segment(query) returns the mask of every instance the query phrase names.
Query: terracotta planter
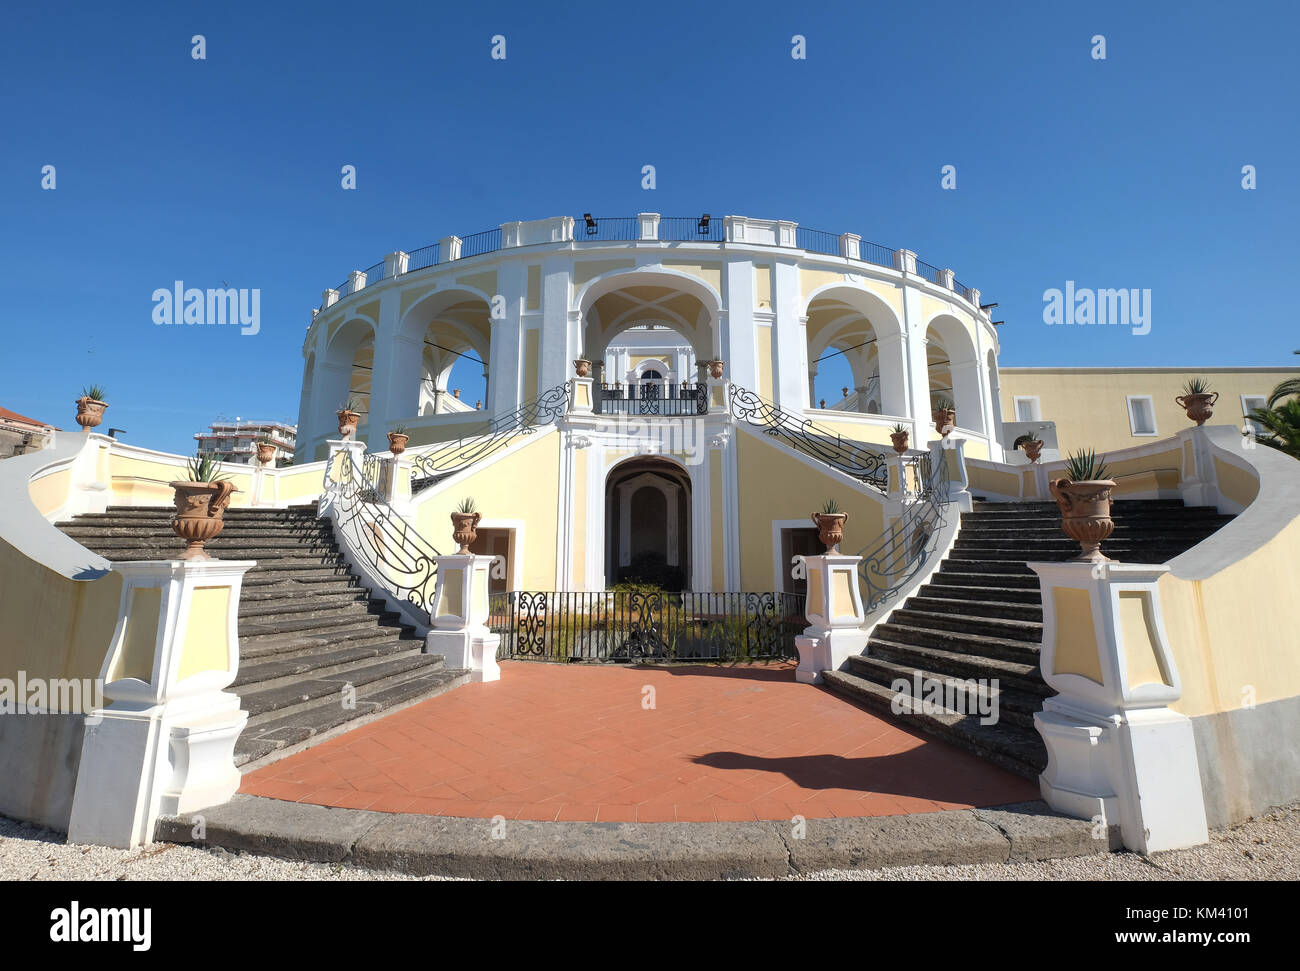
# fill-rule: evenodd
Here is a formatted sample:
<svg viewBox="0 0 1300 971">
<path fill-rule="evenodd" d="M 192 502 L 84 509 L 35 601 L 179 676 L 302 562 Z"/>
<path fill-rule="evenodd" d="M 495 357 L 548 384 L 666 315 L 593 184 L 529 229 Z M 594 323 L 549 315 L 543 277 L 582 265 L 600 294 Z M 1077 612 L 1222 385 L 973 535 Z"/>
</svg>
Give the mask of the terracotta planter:
<svg viewBox="0 0 1300 971">
<path fill-rule="evenodd" d="M 910 433 L 905 431 L 903 432 L 891 432 L 890 435 L 895 452 L 901 455 L 907 451 Z"/>
<path fill-rule="evenodd" d="M 76 400 L 77 410 L 76 421 L 87 432 L 92 428 L 100 425 L 103 419 L 103 411 L 109 406 L 105 402 L 93 400 L 84 396 Z"/>
<path fill-rule="evenodd" d="M 454 512 L 450 514 L 453 525 L 453 540 L 459 544 L 458 554 L 470 554 L 469 546 L 478 538 L 476 528 L 482 517 L 480 512 L 468 513 L 462 513 Z"/>
<path fill-rule="evenodd" d="M 176 515 L 171 524 L 173 529 L 188 545 L 182 555 L 182 559 L 211 559 L 203 550 L 203 544 L 220 533 L 224 525 L 222 515 L 236 489 L 230 481 L 208 482 L 174 481 L 168 484 L 174 489 Z"/>
<path fill-rule="evenodd" d="M 819 539 L 827 548 L 827 552 L 833 554 L 839 554 L 839 545 L 843 538 L 843 527 L 848 517 L 848 513 L 813 513 L 811 517 L 819 532 Z"/>
<path fill-rule="evenodd" d="M 591 361 L 584 359 L 577 359 L 573 362 L 577 376 L 584 378 L 589 376 L 591 368 Z"/>
<path fill-rule="evenodd" d="M 360 417 L 360 413 L 344 409 L 337 412 L 337 416 L 339 433 L 346 438 L 354 434 Z"/>
<path fill-rule="evenodd" d="M 1023 449 L 1031 463 L 1038 463 L 1044 443 L 1041 440 L 1035 441 L 1030 440 L 1023 443 Z"/>
<path fill-rule="evenodd" d="M 1071 538 L 1080 543 L 1083 552 L 1074 560 L 1090 562 L 1105 562 L 1109 560 L 1099 549 L 1100 543 L 1110 536 L 1115 526 L 1110 514 L 1112 492 L 1116 483 L 1112 480 L 1093 480 L 1075 482 L 1062 478 L 1050 482 L 1050 491 L 1062 513 L 1062 529 Z"/>
<path fill-rule="evenodd" d="M 725 362 L 721 360 L 706 361 L 706 366 L 711 377 L 715 379 L 720 379 L 723 374 L 723 370 Z"/>
<path fill-rule="evenodd" d="M 952 431 L 955 426 L 955 409 L 935 409 L 932 413 L 932 418 L 936 429 L 944 438 Z"/>
<path fill-rule="evenodd" d="M 406 449 L 410 437 L 406 434 L 389 432 L 387 436 L 390 447 L 390 452 L 395 456 L 402 454 Z"/>
<path fill-rule="evenodd" d="M 1219 396 L 1217 392 L 1209 392 L 1175 397 L 1175 401 L 1186 410 L 1187 416 L 1199 426 L 1204 424 L 1213 414 L 1212 407 L 1217 401 Z"/>
<path fill-rule="evenodd" d="M 275 446 L 272 444 L 265 444 L 259 443 L 256 445 L 257 453 L 257 461 L 263 464 L 268 464 L 272 462 L 274 458 Z"/>
</svg>

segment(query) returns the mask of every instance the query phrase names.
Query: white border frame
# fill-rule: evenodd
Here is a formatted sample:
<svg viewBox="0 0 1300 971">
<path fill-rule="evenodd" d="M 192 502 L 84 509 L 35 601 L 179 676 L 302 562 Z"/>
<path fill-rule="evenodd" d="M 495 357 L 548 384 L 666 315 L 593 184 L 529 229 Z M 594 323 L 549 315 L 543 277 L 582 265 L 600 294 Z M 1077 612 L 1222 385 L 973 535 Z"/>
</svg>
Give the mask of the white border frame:
<svg viewBox="0 0 1300 971">
<path fill-rule="evenodd" d="M 1126 407 L 1130 428 L 1130 432 L 1133 437 L 1159 437 L 1158 426 L 1153 396 L 1149 394 L 1126 395 Z M 1149 403 L 1153 429 L 1148 432 L 1136 430 L 1132 405 L 1132 401 L 1145 399 Z"/>
<path fill-rule="evenodd" d="M 1043 421 L 1042 414 L 1040 397 L 1037 395 L 1012 395 L 1014 422 L 1028 422 Z M 1019 412 L 1019 403 L 1023 401 L 1032 402 L 1032 406 L 1033 416 L 1027 419 L 1021 419 Z"/>
</svg>

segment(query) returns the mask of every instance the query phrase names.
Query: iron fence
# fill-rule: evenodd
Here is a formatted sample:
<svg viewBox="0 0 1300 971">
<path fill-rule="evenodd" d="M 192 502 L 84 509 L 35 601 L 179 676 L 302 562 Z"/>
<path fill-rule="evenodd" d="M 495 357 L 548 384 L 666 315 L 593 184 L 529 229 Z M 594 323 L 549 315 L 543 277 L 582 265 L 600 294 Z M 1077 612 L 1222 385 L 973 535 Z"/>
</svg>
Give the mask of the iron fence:
<svg viewBox="0 0 1300 971">
<path fill-rule="evenodd" d="M 794 639 L 805 627 L 803 595 L 771 592 L 739 593 L 712 593 L 610 590 L 591 592 L 511 592 L 492 594 L 489 599 L 490 629 L 501 636 L 498 658 L 543 660 L 564 662 L 585 661 L 624 662 L 653 661 L 754 661 L 796 657 Z"/>
<path fill-rule="evenodd" d="M 840 256 L 840 244 L 839 235 L 824 231 L 796 227 L 796 247 L 811 252 L 836 256 Z"/>
<path fill-rule="evenodd" d="M 658 226 L 658 237 L 661 241 L 684 242 L 694 241 L 711 242 L 725 242 L 725 227 L 722 218 L 711 218 L 707 225 L 702 225 L 701 217 L 661 217 Z"/>
<path fill-rule="evenodd" d="M 939 277 L 940 269 L 922 261 L 916 260 L 916 273 L 927 281 L 939 285 Z"/>
<path fill-rule="evenodd" d="M 366 279 L 366 286 L 370 286 L 382 281 L 385 277 L 385 262 L 382 261 L 370 267 L 364 271 Z"/>
<path fill-rule="evenodd" d="M 601 414 L 617 414 L 678 417 L 705 415 L 708 410 L 708 394 L 706 385 L 677 385 L 663 393 L 657 384 L 644 384 L 639 389 L 639 393 L 635 397 L 625 393 L 622 386 L 602 385 L 596 399 L 596 413 Z"/>
<path fill-rule="evenodd" d="M 501 230 L 497 228 L 462 238 L 461 257 L 463 259 L 495 251 L 501 249 Z"/>
<path fill-rule="evenodd" d="M 408 272 L 436 265 L 440 262 L 440 242 L 411 251 L 409 257 L 407 268 Z"/>
<path fill-rule="evenodd" d="M 876 243 L 863 241 L 859 243 L 860 257 L 862 261 L 885 267 L 893 268 L 896 250 Z"/>
<path fill-rule="evenodd" d="M 639 239 L 639 221 L 637 217 L 593 217 L 594 226 L 587 226 L 583 216 L 575 218 L 574 236 L 576 241 L 582 242 L 611 241 L 634 241 Z"/>
</svg>

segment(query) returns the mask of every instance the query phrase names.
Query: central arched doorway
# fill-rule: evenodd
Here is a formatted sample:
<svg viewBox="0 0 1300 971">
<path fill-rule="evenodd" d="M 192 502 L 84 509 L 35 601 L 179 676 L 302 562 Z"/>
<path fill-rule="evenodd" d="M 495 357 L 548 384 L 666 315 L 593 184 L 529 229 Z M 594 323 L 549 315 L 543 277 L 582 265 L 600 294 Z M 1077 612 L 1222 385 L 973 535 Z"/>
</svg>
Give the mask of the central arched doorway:
<svg viewBox="0 0 1300 971">
<path fill-rule="evenodd" d="M 624 461 L 609 473 L 606 483 L 606 586 L 624 582 L 648 583 L 674 592 L 690 587 L 690 479 L 686 471 L 673 462 L 658 457 L 645 457 Z"/>
</svg>

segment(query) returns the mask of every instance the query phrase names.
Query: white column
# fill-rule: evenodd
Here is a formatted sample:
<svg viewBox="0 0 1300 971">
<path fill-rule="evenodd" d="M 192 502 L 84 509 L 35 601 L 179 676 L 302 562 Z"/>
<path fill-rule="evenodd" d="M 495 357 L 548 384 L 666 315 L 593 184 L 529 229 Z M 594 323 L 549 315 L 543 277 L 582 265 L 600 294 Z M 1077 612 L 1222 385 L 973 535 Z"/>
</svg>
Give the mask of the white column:
<svg viewBox="0 0 1300 971">
<path fill-rule="evenodd" d="M 506 415 L 522 405 L 524 348 L 523 319 L 527 280 L 527 267 L 523 261 L 513 260 L 502 264 L 498 271 L 498 285 L 505 302 L 504 317 L 490 321 L 489 384 L 489 401 L 487 407 L 497 416 Z"/>
<path fill-rule="evenodd" d="M 745 258 L 730 260 L 725 267 L 725 287 L 727 312 L 722 322 L 719 358 L 725 360 L 732 381 L 741 386 L 758 392 L 758 371 L 754 311 L 755 275 L 752 261 Z"/>
<path fill-rule="evenodd" d="M 804 396 L 807 365 L 806 330 L 804 320 L 800 314 L 801 292 L 798 266 L 790 261 L 776 261 L 773 273 L 773 392 L 777 405 L 789 412 L 797 414 L 809 405 Z"/>
</svg>

